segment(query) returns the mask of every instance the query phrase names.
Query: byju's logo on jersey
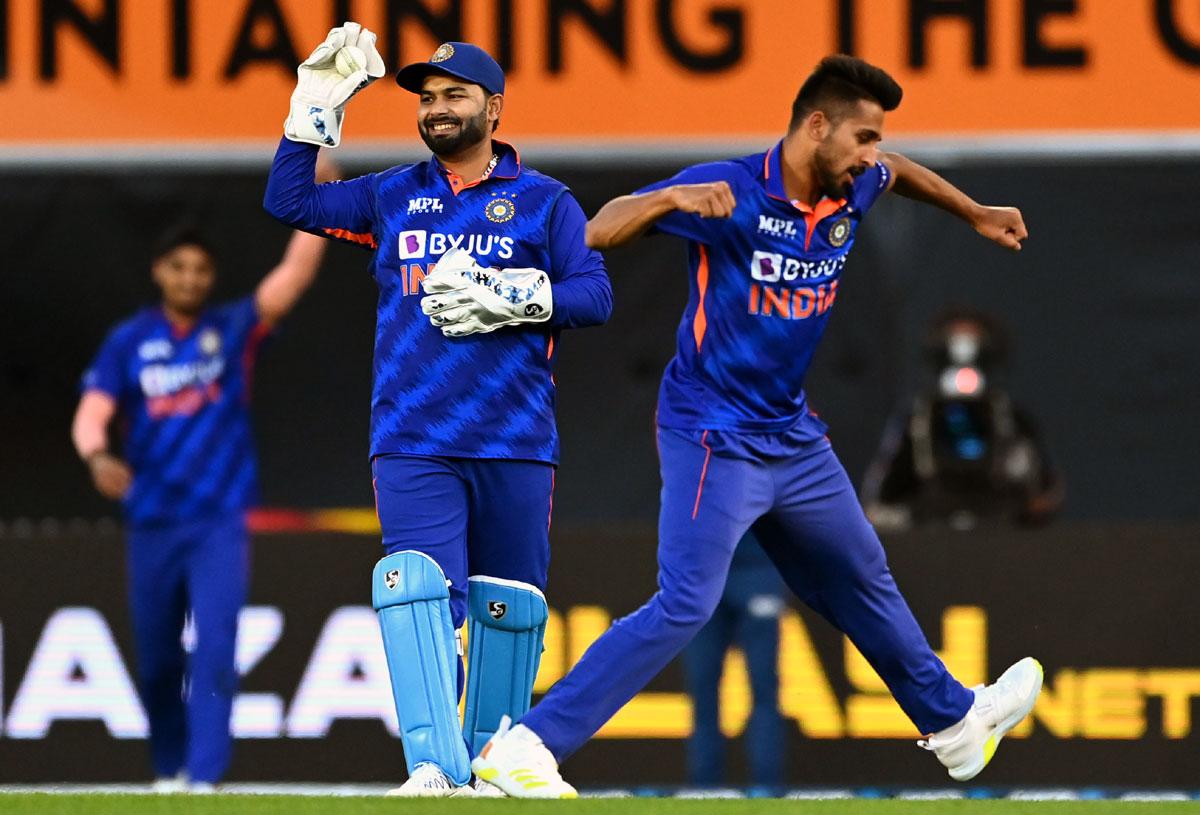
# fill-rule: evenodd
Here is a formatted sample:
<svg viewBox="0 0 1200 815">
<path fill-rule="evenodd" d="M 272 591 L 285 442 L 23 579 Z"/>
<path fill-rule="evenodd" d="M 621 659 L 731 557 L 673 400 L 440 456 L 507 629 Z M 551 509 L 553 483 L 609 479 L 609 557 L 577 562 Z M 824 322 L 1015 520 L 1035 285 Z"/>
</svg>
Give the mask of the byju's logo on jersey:
<svg viewBox="0 0 1200 815">
<path fill-rule="evenodd" d="M 755 251 L 752 258 L 751 271 L 752 279 L 768 282 L 775 282 L 781 279 L 784 260 L 782 254 Z"/>
<path fill-rule="evenodd" d="M 427 230 L 408 230 L 400 233 L 398 237 L 399 249 L 399 258 L 404 259 L 422 258 L 426 255 L 427 241 Z"/>
<path fill-rule="evenodd" d="M 444 208 L 440 198 L 432 197 L 418 197 L 409 200 L 407 214 L 410 215 L 430 213 L 440 213 L 444 211 Z"/>
<path fill-rule="evenodd" d="M 776 237 L 796 238 L 798 234 L 794 221 L 792 220 L 759 215 L 758 233 L 763 234 L 767 234 Z"/>
<path fill-rule="evenodd" d="M 754 280 L 771 283 L 776 282 L 828 278 L 837 274 L 845 265 L 846 253 L 817 261 L 805 261 L 775 253 L 755 251 L 752 256 L 751 275 Z"/>
</svg>

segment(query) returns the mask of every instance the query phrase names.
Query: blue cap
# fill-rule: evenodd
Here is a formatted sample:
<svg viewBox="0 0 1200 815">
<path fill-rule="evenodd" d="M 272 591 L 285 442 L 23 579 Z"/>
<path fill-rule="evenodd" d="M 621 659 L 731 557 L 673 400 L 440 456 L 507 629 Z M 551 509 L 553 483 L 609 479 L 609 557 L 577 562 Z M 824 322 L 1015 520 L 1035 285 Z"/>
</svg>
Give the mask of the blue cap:
<svg viewBox="0 0 1200 815">
<path fill-rule="evenodd" d="M 484 50 L 470 43 L 458 42 L 447 42 L 439 46 L 428 61 L 414 63 L 406 66 L 397 73 L 396 80 L 401 87 L 414 93 L 420 93 L 424 79 L 431 74 L 445 74 L 479 85 L 492 94 L 503 94 L 505 86 L 505 75 L 498 63 Z"/>
</svg>

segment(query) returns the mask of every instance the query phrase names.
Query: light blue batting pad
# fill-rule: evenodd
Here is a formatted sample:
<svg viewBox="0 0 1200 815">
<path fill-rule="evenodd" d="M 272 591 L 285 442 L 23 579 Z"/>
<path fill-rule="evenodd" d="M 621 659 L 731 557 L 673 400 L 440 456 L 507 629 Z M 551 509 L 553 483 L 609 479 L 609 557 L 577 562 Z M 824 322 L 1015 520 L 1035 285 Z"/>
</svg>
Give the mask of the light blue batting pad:
<svg viewBox="0 0 1200 815">
<path fill-rule="evenodd" d="M 544 596 L 533 585 L 483 576 L 473 576 L 469 578 L 468 599 L 468 669 L 463 734 L 476 755 L 498 728 L 501 717 L 508 714 L 515 722 L 529 709 L 532 690 L 540 661 L 548 611 Z"/>
<path fill-rule="evenodd" d="M 457 784 L 466 784 L 471 778 L 469 760 L 460 730 L 457 711 L 457 647 L 445 574 L 429 556 L 413 551 L 402 551 L 385 557 L 375 565 L 372 581 L 372 599 L 379 618 L 408 771 L 410 775 L 417 764 L 427 762 L 435 763 Z"/>
</svg>

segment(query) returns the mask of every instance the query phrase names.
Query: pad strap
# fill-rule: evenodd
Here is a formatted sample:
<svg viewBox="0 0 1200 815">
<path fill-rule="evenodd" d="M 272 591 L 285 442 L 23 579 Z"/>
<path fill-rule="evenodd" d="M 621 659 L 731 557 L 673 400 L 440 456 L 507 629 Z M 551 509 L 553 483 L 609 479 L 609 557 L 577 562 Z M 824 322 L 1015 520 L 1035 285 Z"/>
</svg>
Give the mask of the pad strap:
<svg viewBox="0 0 1200 815">
<path fill-rule="evenodd" d="M 471 576 L 468 582 L 468 669 L 463 734 L 476 755 L 497 730 L 502 716 L 506 715 L 516 721 L 529 709 L 532 690 L 540 662 L 548 609 L 543 593 L 531 584 L 485 576 Z"/>
<path fill-rule="evenodd" d="M 378 614 L 409 775 L 419 763 L 435 763 L 459 786 L 470 781 L 469 759 L 459 727 L 456 698 L 458 655 L 445 574 L 431 557 L 417 551 L 403 551 L 384 557 L 375 565 L 372 582 L 372 603 Z"/>
</svg>

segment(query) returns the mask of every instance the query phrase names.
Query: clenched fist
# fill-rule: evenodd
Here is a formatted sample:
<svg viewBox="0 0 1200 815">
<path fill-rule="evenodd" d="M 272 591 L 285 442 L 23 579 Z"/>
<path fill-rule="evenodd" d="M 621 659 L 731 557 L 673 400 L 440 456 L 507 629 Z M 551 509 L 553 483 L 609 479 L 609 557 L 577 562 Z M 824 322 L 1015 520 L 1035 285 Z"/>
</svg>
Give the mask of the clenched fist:
<svg viewBox="0 0 1200 815">
<path fill-rule="evenodd" d="M 1010 250 L 1019 251 L 1022 247 L 1021 242 L 1028 237 L 1028 232 L 1019 209 L 1012 207 L 1004 207 L 982 206 L 978 211 L 972 221 L 972 225 L 979 234 Z"/>
<path fill-rule="evenodd" d="M 707 183 L 676 185 L 668 188 L 671 200 L 676 210 L 689 213 L 694 213 L 706 218 L 729 218 L 737 204 L 729 183 L 722 181 Z"/>
</svg>

